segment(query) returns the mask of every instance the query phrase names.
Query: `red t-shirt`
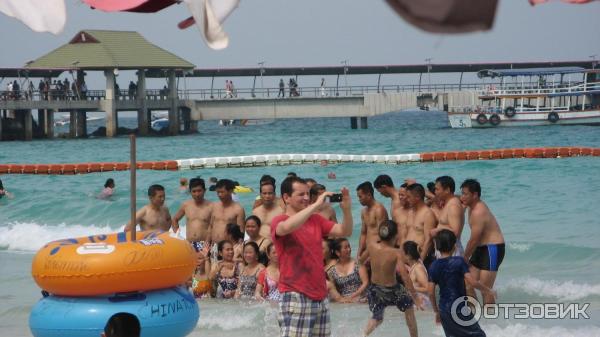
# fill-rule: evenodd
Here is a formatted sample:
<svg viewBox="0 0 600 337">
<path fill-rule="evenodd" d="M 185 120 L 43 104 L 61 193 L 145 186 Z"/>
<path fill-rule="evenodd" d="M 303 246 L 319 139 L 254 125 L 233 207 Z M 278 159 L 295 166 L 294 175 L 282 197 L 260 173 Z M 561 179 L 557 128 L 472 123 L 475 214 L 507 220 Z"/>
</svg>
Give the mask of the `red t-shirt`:
<svg viewBox="0 0 600 337">
<path fill-rule="evenodd" d="M 278 288 L 281 293 L 291 291 L 300 293 L 314 300 L 320 301 L 327 297 L 327 291 L 322 249 L 322 240 L 327 237 L 335 223 L 317 214 L 311 215 L 304 224 L 295 231 L 285 236 L 276 236 L 276 229 L 279 224 L 289 218 L 285 213 L 273 218 L 271 222 L 271 234 L 279 260 L 280 276 Z"/>
</svg>

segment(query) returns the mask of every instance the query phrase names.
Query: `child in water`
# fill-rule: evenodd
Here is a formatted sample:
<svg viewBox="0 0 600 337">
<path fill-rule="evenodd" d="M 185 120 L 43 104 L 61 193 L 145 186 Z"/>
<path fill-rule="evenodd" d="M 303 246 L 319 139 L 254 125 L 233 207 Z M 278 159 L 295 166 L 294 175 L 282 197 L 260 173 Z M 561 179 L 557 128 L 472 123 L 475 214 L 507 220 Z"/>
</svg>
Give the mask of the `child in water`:
<svg viewBox="0 0 600 337">
<path fill-rule="evenodd" d="M 112 196 L 114 192 L 115 184 L 114 180 L 112 178 L 108 178 L 110 179 L 107 179 L 104 185 L 104 189 L 102 191 L 98 196 L 99 199 L 103 199 L 104 200 L 108 199 Z"/>
<path fill-rule="evenodd" d="M 0 181 L 0 199 L 4 197 L 5 195 L 7 198 L 11 198 L 14 196 L 11 193 L 6 190 L 5 190 L 1 179 Z"/>
<path fill-rule="evenodd" d="M 212 290 L 212 283 L 209 277 L 208 272 L 211 267 L 210 256 L 210 245 L 205 245 L 203 249 L 198 252 L 197 266 L 194 273 L 192 277 L 192 282 L 191 289 L 193 293 L 196 298 L 206 298 L 211 296 Z"/>
</svg>

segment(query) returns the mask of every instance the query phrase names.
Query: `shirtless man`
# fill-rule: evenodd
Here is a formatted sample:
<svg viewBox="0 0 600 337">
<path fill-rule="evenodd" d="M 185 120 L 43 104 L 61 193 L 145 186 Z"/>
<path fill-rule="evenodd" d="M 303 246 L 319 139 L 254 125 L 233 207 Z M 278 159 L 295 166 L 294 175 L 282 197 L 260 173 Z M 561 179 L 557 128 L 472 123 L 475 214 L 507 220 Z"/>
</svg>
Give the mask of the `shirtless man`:
<svg viewBox="0 0 600 337">
<path fill-rule="evenodd" d="M 185 201 L 175 215 L 172 221 L 172 227 L 176 233 L 179 229 L 179 222 L 185 214 L 186 220 L 186 238 L 194 247 L 198 251 L 202 251 L 205 245 L 210 243 L 210 223 L 212 212 L 212 203 L 204 198 L 206 190 L 204 179 L 198 178 L 192 178 L 189 182 L 189 188 L 192 199 Z"/>
<path fill-rule="evenodd" d="M 378 228 L 381 223 L 389 219 L 388 214 L 384 206 L 380 203 L 376 201 L 373 195 L 374 191 L 372 184 L 368 181 L 360 184 L 357 188 L 357 196 L 360 203 L 364 207 L 361 211 L 361 232 L 359 242 L 359 247 L 357 256 L 361 256 L 368 246 L 379 241 Z"/>
<path fill-rule="evenodd" d="M 374 180 L 373 184 L 376 190 L 383 196 L 387 198 L 391 198 L 391 209 L 392 213 L 394 209 L 401 207 L 397 192 L 395 188 L 392 180 L 390 176 L 386 175 L 380 175 Z"/>
<path fill-rule="evenodd" d="M 453 178 L 448 176 L 441 176 L 436 179 L 435 186 L 435 196 L 443 206 L 439 212 L 437 228 L 430 234 L 434 237 L 437 233 L 443 229 L 447 229 L 453 231 L 457 239 L 456 244 L 456 248 L 454 251 L 454 256 L 463 256 L 464 252 L 461 242 L 461 236 L 464 225 L 464 209 L 459 198 L 455 196 L 455 183 Z"/>
<path fill-rule="evenodd" d="M 435 228 L 437 224 L 435 216 L 429 207 L 424 203 L 425 191 L 421 184 L 412 184 L 407 187 L 407 200 L 412 210 L 409 214 L 407 224 L 407 233 L 405 239 L 407 241 L 413 241 L 417 244 L 420 257 L 426 267 L 432 263 L 434 259 L 432 248 L 432 242 L 431 231 Z"/>
<path fill-rule="evenodd" d="M 469 223 L 471 231 L 471 235 L 464 253 L 465 259 L 470 266 L 470 271 L 474 278 L 482 284 L 489 288 L 493 288 L 499 267 L 503 260 L 505 253 L 505 242 L 502 232 L 496 219 L 487 206 L 481 199 L 481 187 L 478 181 L 473 179 L 467 179 L 461 185 L 461 190 L 462 194 L 460 198 L 461 202 L 468 208 Z M 494 298 L 489 296 L 484 296 L 484 303 L 494 303 Z"/>
<path fill-rule="evenodd" d="M 319 208 L 317 213 L 329 220 L 337 223 L 337 217 L 336 212 L 331 205 L 330 201 L 325 201 Z M 311 204 L 317 201 L 317 198 L 326 191 L 326 186 L 319 184 L 314 184 L 310 189 L 310 202 Z"/>
<path fill-rule="evenodd" d="M 259 231 L 259 235 L 265 238 L 270 238 L 271 225 L 271 221 L 274 217 L 283 213 L 283 209 L 276 203 L 275 185 L 269 181 L 266 181 L 260 185 L 260 197 L 262 201 L 262 204 L 253 210 L 252 214 L 256 216 L 260 219 L 261 225 Z"/>
<path fill-rule="evenodd" d="M 211 240 L 214 244 L 226 239 L 226 227 L 228 223 L 238 224 L 243 234 L 244 228 L 245 212 L 239 203 L 233 201 L 232 196 L 234 188 L 234 182 L 228 179 L 220 179 L 216 185 L 216 190 L 219 201 L 212 204 L 211 225 Z"/>
<path fill-rule="evenodd" d="M 406 189 L 408 185 L 405 183 L 400 186 L 398 190 L 398 194 L 399 206 L 391 211 L 392 215 L 392 220 L 397 223 L 398 227 L 398 246 L 402 247 L 403 242 L 406 241 L 405 238 L 407 234 L 407 224 L 408 218 L 411 208 L 407 200 L 407 191 Z"/>
<path fill-rule="evenodd" d="M 389 220 L 385 220 L 376 229 L 377 240 L 370 244 L 360 257 L 359 262 L 364 264 L 369 258 L 371 266 L 371 282 L 367 289 L 367 296 L 372 317 L 365 328 L 364 335 L 368 335 L 383 322 L 383 315 L 386 306 L 395 306 L 405 313 L 406 323 L 411 337 L 418 336 L 417 325 L 413 306 L 415 302 L 418 309 L 422 311 L 422 302 L 416 293 L 401 256 L 400 250 L 394 247 L 397 233 L 397 224 Z M 404 284 L 398 282 L 396 276 L 398 272 Z"/>
<path fill-rule="evenodd" d="M 274 186 L 276 186 L 276 179 L 269 175 L 263 175 L 260 179 L 259 184 L 259 188 L 265 183 L 269 182 Z M 256 198 L 252 207 L 252 209 L 255 209 L 261 205 L 263 201 L 259 192 L 259 194 Z M 276 196 L 275 195 L 274 201 L 281 209 L 285 210 L 285 205 L 282 199 Z"/>
<path fill-rule="evenodd" d="M 171 216 L 167 207 L 164 206 L 165 198 L 165 191 L 163 186 L 159 185 L 151 185 L 148 190 L 149 203 L 136 212 L 136 222 L 134 225 L 130 220 L 125 226 L 124 230 L 125 232 L 133 230 L 138 223 L 142 231 L 149 230 L 157 230 L 169 231 L 171 224 Z"/>
</svg>

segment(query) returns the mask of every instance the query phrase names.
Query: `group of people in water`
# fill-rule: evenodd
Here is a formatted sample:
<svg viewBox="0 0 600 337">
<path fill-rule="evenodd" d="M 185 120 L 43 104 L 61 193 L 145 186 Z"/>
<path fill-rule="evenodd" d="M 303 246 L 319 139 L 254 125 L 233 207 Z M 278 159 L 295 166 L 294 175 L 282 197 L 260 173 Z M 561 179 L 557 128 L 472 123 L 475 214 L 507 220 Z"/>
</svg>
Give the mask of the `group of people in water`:
<svg viewBox="0 0 600 337">
<path fill-rule="evenodd" d="M 474 289 L 479 289 L 484 303 L 493 303 L 495 299 L 493 288 L 498 269 L 504 257 L 504 238 L 496 219 L 481 198 L 481 186 L 475 179 L 467 179 L 460 186 L 460 196 L 456 195 L 454 179 L 444 175 L 424 186 L 410 178 L 397 188 L 389 175 L 380 175 L 372 182 L 367 181 L 356 186 L 356 196 L 361 206 L 361 228 L 358 249 L 354 255 L 349 239 L 353 228 L 350 191 L 344 187 L 338 196 L 313 179 L 301 179 L 291 172 L 280 185 L 281 197 L 277 196 L 275 179 L 267 174 L 259 180 L 259 193 L 248 217 L 241 205 L 232 199 L 235 183 L 228 179 L 217 180 L 215 187 L 218 201 L 213 202 L 205 199 L 206 187 L 203 178 L 191 178 L 187 184 L 191 199 L 184 202 L 172 218 L 165 204 L 165 189 L 159 185 L 153 185 L 148 189 L 149 203 L 136 213 L 136 223 L 129 222 L 124 229 L 128 231 L 138 224 L 142 230 L 154 229 L 179 231 L 181 218 L 186 218 L 185 236 L 197 253 L 197 267 L 189 282 L 189 287 L 197 298 L 211 297 L 267 300 L 279 303 L 279 322 L 282 336 L 310 335 L 330 336 L 329 301 L 344 303 L 368 303 L 372 316 L 365 328 L 365 335 L 369 334 L 382 322 L 385 306 L 395 306 L 405 314 L 410 336 L 418 336 L 414 310 L 433 310 L 448 336 L 482 336 L 486 335 L 476 323 L 465 327 L 452 319 L 452 304 L 457 298 L 475 294 Z M 461 235 L 466 222 L 466 209 L 471 233 L 464 250 L 461 242 Z M 391 200 L 388 208 L 375 199 L 375 191 Z M 334 202 L 339 202 L 343 221 L 337 220 Z M 435 287 L 441 288 L 436 299 Z"/>
</svg>

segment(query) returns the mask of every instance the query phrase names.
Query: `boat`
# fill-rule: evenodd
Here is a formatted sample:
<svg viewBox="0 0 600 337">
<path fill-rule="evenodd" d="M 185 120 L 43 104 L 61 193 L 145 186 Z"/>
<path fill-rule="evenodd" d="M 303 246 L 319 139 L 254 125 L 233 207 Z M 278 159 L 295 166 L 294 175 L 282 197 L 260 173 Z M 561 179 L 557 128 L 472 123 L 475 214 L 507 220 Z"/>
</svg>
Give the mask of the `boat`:
<svg viewBox="0 0 600 337">
<path fill-rule="evenodd" d="M 65 126 L 70 124 L 70 117 L 67 115 L 62 115 L 64 116 L 60 116 L 59 119 L 55 120 L 54 123 L 55 126 Z M 93 121 L 100 120 L 104 119 L 104 117 L 100 117 L 96 116 L 97 117 L 87 117 L 86 120 L 88 122 Z"/>
<path fill-rule="evenodd" d="M 156 130 L 160 130 L 166 128 L 168 128 L 169 124 L 169 122 L 168 118 L 158 118 L 160 119 L 153 120 L 151 123 L 151 127 Z"/>
<path fill-rule="evenodd" d="M 494 69 L 481 70 L 477 73 L 480 78 L 500 79 L 499 83 L 487 85 L 473 92 L 473 104 L 454 106 L 449 101 L 448 114 L 448 120 L 451 128 L 488 128 L 499 127 L 580 124 L 595 125 L 600 124 L 600 69 L 586 69 L 579 67 L 556 67 L 554 68 L 505 69 L 498 70 Z"/>
<path fill-rule="evenodd" d="M 275 119 L 233 119 L 231 120 L 219 120 L 219 125 L 222 126 L 232 126 L 236 125 L 241 126 L 254 126 L 271 124 L 275 122 Z"/>
</svg>

